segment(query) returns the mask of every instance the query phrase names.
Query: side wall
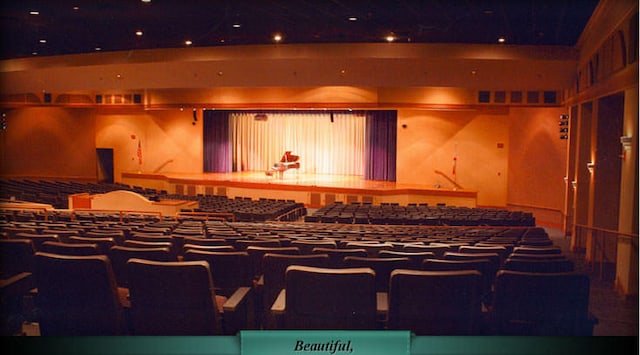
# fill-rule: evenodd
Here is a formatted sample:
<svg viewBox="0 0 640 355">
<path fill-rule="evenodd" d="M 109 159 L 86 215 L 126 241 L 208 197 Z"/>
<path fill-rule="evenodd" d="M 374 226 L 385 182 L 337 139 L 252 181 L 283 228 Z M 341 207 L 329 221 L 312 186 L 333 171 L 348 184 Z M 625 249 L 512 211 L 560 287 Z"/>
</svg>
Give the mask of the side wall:
<svg viewBox="0 0 640 355">
<path fill-rule="evenodd" d="M 5 111 L 6 115 L 6 129 L 0 131 L 0 172 L 5 176 L 28 178 L 59 178 L 89 180 L 95 180 L 96 176 L 95 125 L 92 109 L 76 109 L 56 107 L 28 107 Z"/>
</svg>

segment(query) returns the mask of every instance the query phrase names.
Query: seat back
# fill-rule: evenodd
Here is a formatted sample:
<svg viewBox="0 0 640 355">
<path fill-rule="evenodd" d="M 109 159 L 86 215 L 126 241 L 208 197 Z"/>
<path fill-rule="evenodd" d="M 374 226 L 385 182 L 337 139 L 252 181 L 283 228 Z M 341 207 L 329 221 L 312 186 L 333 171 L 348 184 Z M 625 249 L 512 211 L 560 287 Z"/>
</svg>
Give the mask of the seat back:
<svg viewBox="0 0 640 355">
<path fill-rule="evenodd" d="M 375 273 L 371 268 L 351 268 L 339 269 L 319 268 L 293 265 L 288 267 L 286 273 L 286 293 L 284 323 L 286 329 L 333 329 L 338 330 L 361 329 L 376 329 L 376 306 Z"/>
<path fill-rule="evenodd" d="M 495 262 L 489 259 L 476 259 L 454 260 L 432 259 L 423 260 L 422 269 L 426 271 L 452 271 L 475 270 L 482 274 L 481 294 L 485 303 L 489 304 L 491 300 L 493 284 L 499 267 Z"/>
<path fill-rule="evenodd" d="M 329 257 L 325 254 L 299 255 L 291 255 L 267 253 L 263 257 L 263 290 L 262 294 L 263 302 L 263 309 L 268 310 L 274 302 L 280 291 L 286 287 L 286 281 L 285 276 L 287 268 L 292 265 L 297 265 L 317 267 L 327 268 L 329 265 Z"/>
<path fill-rule="evenodd" d="M 208 263 L 204 261 L 172 262 L 163 262 L 137 259 L 133 258 L 128 261 L 130 299 L 131 303 L 131 319 L 134 335 L 214 335 L 222 333 L 219 313 L 216 305 L 214 288 Z"/>
<path fill-rule="evenodd" d="M 26 233 L 17 233 L 14 238 L 21 239 L 28 239 L 32 241 L 36 251 L 40 250 L 42 244 L 47 241 L 60 241 L 58 235 L 54 234 L 48 234 Z"/>
<path fill-rule="evenodd" d="M 234 245 L 237 249 L 242 251 L 246 249 L 251 246 L 264 247 L 281 247 L 281 242 L 277 239 L 240 239 L 236 240 Z"/>
<path fill-rule="evenodd" d="M 409 258 L 402 258 L 398 257 L 394 258 L 383 258 L 361 257 L 348 256 L 344 258 L 343 265 L 348 268 L 370 268 L 375 271 L 376 279 L 376 291 L 381 292 L 387 292 L 389 287 L 389 278 L 392 271 L 396 269 L 407 269 L 411 268 L 412 264 Z"/>
<path fill-rule="evenodd" d="M 562 249 L 558 246 L 518 246 L 513 248 L 513 253 L 528 254 L 562 254 Z"/>
<path fill-rule="evenodd" d="M 95 244 L 98 248 L 102 254 L 107 255 L 112 247 L 116 245 L 115 239 L 108 237 L 83 237 L 73 236 L 69 238 L 69 243 L 78 244 Z"/>
<path fill-rule="evenodd" d="M 392 250 L 394 247 L 394 245 L 390 243 L 365 242 L 350 242 L 346 244 L 346 248 L 356 248 L 365 249 L 367 252 L 367 256 L 372 257 L 378 257 L 379 251 L 384 250 Z"/>
<path fill-rule="evenodd" d="M 508 258 L 502 268 L 508 270 L 526 272 L 551 273 L 566 272 L 574 271 L 574 262 L 568 259 L 544 259 L 540 260 L 528 259 Z"/>
<path fill-rule="evenodd" d="M 441 244 L 427 245 L 420 243 L 409 243 L 404 245 L 403 250 L 409 252 L 433 252 L 437 258 L 441 258 L 445 252 L 449 250 L 449 246 Z"/>
<path fill-rule="evenodd" d="M 334 268 L 338 268 L 343 267 L 343 259 L 347 256 L 351 256 L 366 257 L 367 253 L 366 249 L 361 248 L 357 248 L 337 249 L 331 248 L 317 247 L 312 249 L 312 253 L 316 254 L 325 254 L 329 256 L 329 267 Z"/>
<path fill-rule="evenodd" d="M 219 295 L 229 296 L 239 287 L 251 287 L 254 275 L 249 264 L 249 254 L 245 251 L 240 252 L 234 251 L 209 251 L 190 249 L 184 253 L 183 261 L 192 261 L 203 260 L 208 262 L 216 290 Z"/>
<path fill-rule="evenodd" d="M 428 258 L 435 258 L 435 254 L 432 252 L 411 252 L 403 251 L 387 250 L 383 250 L 379 252 L 379 257 L 384 258 L 409 258 L 411 262 L 411 269 L 420 269 L 424 260 Z"/>
<path fill-rule="evenodd" d="M 299 248 L 301 254 L 312 254 L 314 248 L 318 247 L 336 249 L 338 244 L 332 240 L 291 240 L 291 245 Z"/>
<path fill-rule="evenodd" d="M 419 335 L 469 335 L 478 334 L 480 329 L 481 301 L 480 291 L 482 279 L 480 272 L 474 270 L 456 271 L 432 271 L 404 270 L 400 269 L 392 271 L 390 280 L 388 325 L 389 329 L 407 329 Z"/>
<path fill-rule="evenodd" d="M 503 246 L 463 246 L 465 245 L 459 247 L 458 251 L 461 253 L 496 253 L 499 255 L 501 264 L 507 257 L 507 248 Z"/>
<path fill-rule="evenodd" d="M 590 281 L 587 275 L 572 272 L 560 273 L 534 273 L 502 270 L 496 275 L 495 292 L 491 314 L 492 324 L 496 334 L 513 335 L 571 336 L 592 335 L 593 325 L 588 318 L 589 293 Z"/>
<path fill-rule="evenodd" d="M 98 255 L 103 254 L 98 247 L 97 244 L 84 244 L 66 243 L 58 242 L 48 241 L 43 243 L 41 247 L 41 251 L 48 253 L 64 255 L 75 255 L 79 256 Z"/>
<path fill-rule="evenodd" d="M 34 259 L 35 249 L 33 241 L 29 239 L 0 239 L 0 272 L 3 278 L 8 278 L 11 276 L 24 272 L 33 272 L 34 264 Z"/>
<path fill-rule="evenodd" d="M 277 246 L 273 247 L 253 246 L 246 247 L 246 251 L 249 255 L 249 261 L 251 269 L 253 273 L 256 278 L 262 275 L 262 260 L 264 255 L 268 253 L 273 253 L 291 255 L 300 255 L 300 250 L 296 247 L 287 247 Z"/>
<path fill-rule="evenodd" d="M 47 336 L 106 335 L 121 335 L 126 333 L 124 323 L 123 312 L 118 295 L 115 277 L 108 257 L 104 255 L 84 256 L 70 256 L 36 252 L 35 257 L 35 267 L 36 285 L 38 289 L 37 300 L 39 311 L 39 322 L 41 334 Z"/>
<path fill-rule="evenodd" d="M 175 261 L 175 259 L 168 248 L 139 248 L 124 246 L 113 246 L 108 253 L 112 263 L 118 286 L 121 287 L 128 287 L 129 279 L 127 263 L 129 259 L 134 258 L 159 261 Z"/>
</svg>

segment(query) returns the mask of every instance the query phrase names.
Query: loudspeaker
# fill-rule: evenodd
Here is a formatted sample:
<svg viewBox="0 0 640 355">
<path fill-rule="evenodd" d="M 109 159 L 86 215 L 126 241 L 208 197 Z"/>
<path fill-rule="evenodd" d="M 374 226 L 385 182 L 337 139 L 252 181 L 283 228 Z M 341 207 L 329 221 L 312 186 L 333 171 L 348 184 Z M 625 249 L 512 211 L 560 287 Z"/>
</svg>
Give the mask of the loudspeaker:
<svg viewBox="0 0 640 355">
<path fill-rule="evenodd" d="M 102 95 L 99 94 L 95 96 L 95 103 L 100 104 L 102 103 Z"/>
<path fill-rule="evenodd" d="M 141 94 L 134 94 L 133 97 L 133 102 L 136 104 L 141 104 L 142 102 Z"/>
<path fill-rule="evenodd" d="M 51 98 L 51 93 L 44 93 L 44 95 L 43 99 L 45 103 L 51 103 L 52 97 Z"/>
</svg>

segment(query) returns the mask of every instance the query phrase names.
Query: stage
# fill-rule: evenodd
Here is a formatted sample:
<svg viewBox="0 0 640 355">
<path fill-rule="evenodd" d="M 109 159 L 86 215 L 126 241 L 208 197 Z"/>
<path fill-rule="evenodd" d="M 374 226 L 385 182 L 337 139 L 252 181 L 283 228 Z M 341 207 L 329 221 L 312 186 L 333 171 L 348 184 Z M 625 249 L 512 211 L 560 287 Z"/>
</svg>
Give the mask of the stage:
<svg viewBox="0 0 640 355">
<path fill-rule="evenodd" d="M 447 205 L 465 207 L 476 207 L 477 195 L 476 191 L 435 188 L 431 186 L 414 184 L 402 184 L 388 181 L 366 180 L 361 176 L 346 175 L 312 174 L 302 173 L 291 169 L 284 172 L 281 177 L 277 174 L 267 175 L 264 171 L 225 173 L 166 173 L 124 172 L 120 182 L 127 185 L 164 190 L 171 194 L 194 195 L 201 194 L 226 196 L 230 198 L 242 197 L 255 199 L 262 198 L 285 199 L 303 203 L 309 207 L 319 207 L 336 202 L 350 203 L 359 202 L 376 204 L 387 203 L 396 203 L 403 205 L 414 203 L 426 203 L 433 205 L 443 203 Z"/>
</svg>

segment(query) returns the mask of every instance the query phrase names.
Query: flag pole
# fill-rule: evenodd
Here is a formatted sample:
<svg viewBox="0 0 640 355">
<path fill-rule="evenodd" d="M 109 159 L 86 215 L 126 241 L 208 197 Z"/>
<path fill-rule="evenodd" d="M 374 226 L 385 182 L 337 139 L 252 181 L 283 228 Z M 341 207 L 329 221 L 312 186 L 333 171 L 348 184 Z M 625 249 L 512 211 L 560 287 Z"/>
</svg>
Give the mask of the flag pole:
<svg viewBox="0 0 640 355">
<path fill-rule="evenodd" d="M 457 176 L 456 172 L 457 162 L 457 152 L 458 146 L 457 141 L 454 145 L 453 164 L 452 174 L 454 179 L 454 190 L 456 190 L 457 182 Z"/>
</svg>

